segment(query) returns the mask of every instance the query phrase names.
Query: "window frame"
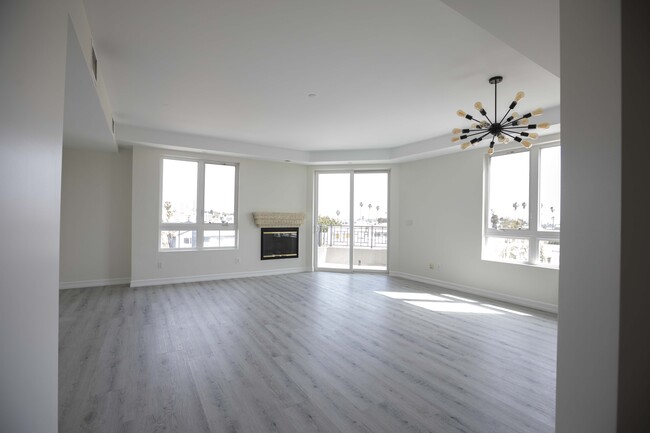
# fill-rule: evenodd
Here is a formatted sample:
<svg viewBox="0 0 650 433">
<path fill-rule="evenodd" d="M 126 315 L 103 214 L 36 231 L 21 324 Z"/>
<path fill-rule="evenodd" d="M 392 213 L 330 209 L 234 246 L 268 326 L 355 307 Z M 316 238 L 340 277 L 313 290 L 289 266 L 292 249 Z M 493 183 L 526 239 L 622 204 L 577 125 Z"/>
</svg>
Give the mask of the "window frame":
<svg viewBox="0 0 650 433">
<path fill-rule="evenodd" d="M 158 209 L 158 228 L 157 243 L 159 252 L 207 251 L 222 250 L 231 250 L 239 248 L 239 210 L 239 163 L 208 159 L 202 159 L 182 156 L 168 155 L 161 155 L 159 163 L 159 186 Z M 172 160 L 192 162 L 197 162 L 197 186 L 196 209 L 196 222 L 170 223 L 163 221 L 163 198 L 164 160 Z M 231 166 L 235 168 L 234 200 L 233 223 L 227 223 L 217 224 L 204 222 L 205 182 L 205 168 L 206 164 Z M 196 231 L 196 248 L 162 248 L 160 239 L 162 231 Z M 204 247 L 204 235 L 205 231 L 235 231 L 235 245 L 222 247 Z"/>
<path fill-rule="evenodd" d="M 486 155 L 484 162 L 484 194 L 483 219 L 482 260 L 502 263 L 521 264 L 546 268 L 559 269 L 559 263 L 555 265 L 541 263 L 539 259 L 539 249 L 540 241 L 555 241 L 560 242 L 560 230 L 545 230 L 540 227 L 539 223 L 540 205 L 539 201 L 541 184 L 540 186 L 541 154 L 542 149 L 554 147 L 561 147 L 561 142 L 557 140 L 542 144 L 535 145 L 529 149 L 522 148 L 505 150 L 496 152 L 492 155 Z M 509 229 L 495 229 L 490 226 L 490 180 L 491 158 L 519 152 L 529 152 L 529 178 L 528 229 L 517 230 Z M 528 261 L 502 260 L 487 256 L 486 246 L 489 238 L 520 239 L 527 239 L 529 243 Z"/>
</svg>

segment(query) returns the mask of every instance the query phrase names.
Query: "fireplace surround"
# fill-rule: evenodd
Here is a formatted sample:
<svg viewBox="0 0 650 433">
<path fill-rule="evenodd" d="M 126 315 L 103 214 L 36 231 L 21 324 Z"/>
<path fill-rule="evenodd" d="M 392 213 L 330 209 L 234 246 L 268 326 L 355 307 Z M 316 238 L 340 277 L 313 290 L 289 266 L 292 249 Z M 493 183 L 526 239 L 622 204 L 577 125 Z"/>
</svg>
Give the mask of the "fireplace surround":
<svg viewBox="0 0 650 433">
<path fill-rule="evenodd" d="M 254 212 L 253 217 L 255 224 L 261 228 L 261 260 L 298 258 L 299 246 L 299 226 L 304 223 L 305 213 L 287 212 Z"/>
</svg>

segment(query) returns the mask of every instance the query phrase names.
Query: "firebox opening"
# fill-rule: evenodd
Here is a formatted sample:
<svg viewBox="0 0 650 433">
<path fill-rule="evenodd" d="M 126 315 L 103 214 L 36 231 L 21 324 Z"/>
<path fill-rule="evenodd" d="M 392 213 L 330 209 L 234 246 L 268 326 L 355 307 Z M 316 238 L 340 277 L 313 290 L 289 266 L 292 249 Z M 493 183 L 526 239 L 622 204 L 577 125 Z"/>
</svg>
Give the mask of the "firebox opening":
<svg viewBox="0 0 650 433">
<path fill-rule="evenodd" d="M 291 228 L 261 228 L 261 260 L 277 259 L 294 258 L 298 258 L 299 232 L 298 226 Z"/>
</svg>

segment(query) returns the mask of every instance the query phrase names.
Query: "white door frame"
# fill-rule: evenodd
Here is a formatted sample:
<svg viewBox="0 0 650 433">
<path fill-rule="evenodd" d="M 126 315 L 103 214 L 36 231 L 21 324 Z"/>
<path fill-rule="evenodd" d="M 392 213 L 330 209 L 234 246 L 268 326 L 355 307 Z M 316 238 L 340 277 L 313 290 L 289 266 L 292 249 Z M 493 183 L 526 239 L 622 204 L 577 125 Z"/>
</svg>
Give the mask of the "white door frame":
<svg viewBox="0 0 650 433">
<path fill-rule="evenodd" d="M 330 170 L 324 169 L 314 171 L 314 215 L 312 232 L 313 238 L 313 262 L 314 270 L 321 271 L 349 273 L 358 272 L 387 274 L 389 269 L 390 245 L 390 224 L 391 218 L 390 213 L 390 187 L 391 169 L 334 169 Z M 388 231 L 386 253 L 386 270 L 354 269 L 353 257 L 354 249 L 354 222 L 355 218 L 354 175 L 366 173 L 387 173 L 387 216 L 388 222 L 387 227 Z M 319 174 L 336 174 L 342 174 L 347 173 L 350 175 L 349 194 L 349 204 L 350 210 L 349 221 L 350 233 L 348 269 L 342 268 L 327 268 L 318 266 L 318 246 L 319 234 L 318 232 Z"/>
</svg>

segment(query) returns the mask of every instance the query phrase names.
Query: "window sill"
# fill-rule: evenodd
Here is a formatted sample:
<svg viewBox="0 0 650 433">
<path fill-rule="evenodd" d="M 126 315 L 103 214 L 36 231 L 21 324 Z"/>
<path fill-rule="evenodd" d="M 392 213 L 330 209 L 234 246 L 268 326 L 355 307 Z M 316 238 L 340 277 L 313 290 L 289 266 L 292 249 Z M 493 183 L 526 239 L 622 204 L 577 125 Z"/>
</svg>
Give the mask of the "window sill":
<svg viewBox="0 0 650 433">
<path fill-rule="evenodd" d="M 486 258 L 481 258 L 482 261 L 511 265 L 523 266 L 541 269 L 546 269 L 559 271 L 559 265 L 557 266 L 541 264 L 537 264 L 524 262 L 510 261 L 505 261 Z"/>
<path fill-rule="evenodd" d="M 194 248 L 172 249 L 159 249 L 158 252 L 161 253 L 187 252 L 202 252 L 225 251 L 235 251 L 239 249 L 238 247 L 216 247 L 212 248 L 200 248 L 202 249 Z"/>
</svg>

